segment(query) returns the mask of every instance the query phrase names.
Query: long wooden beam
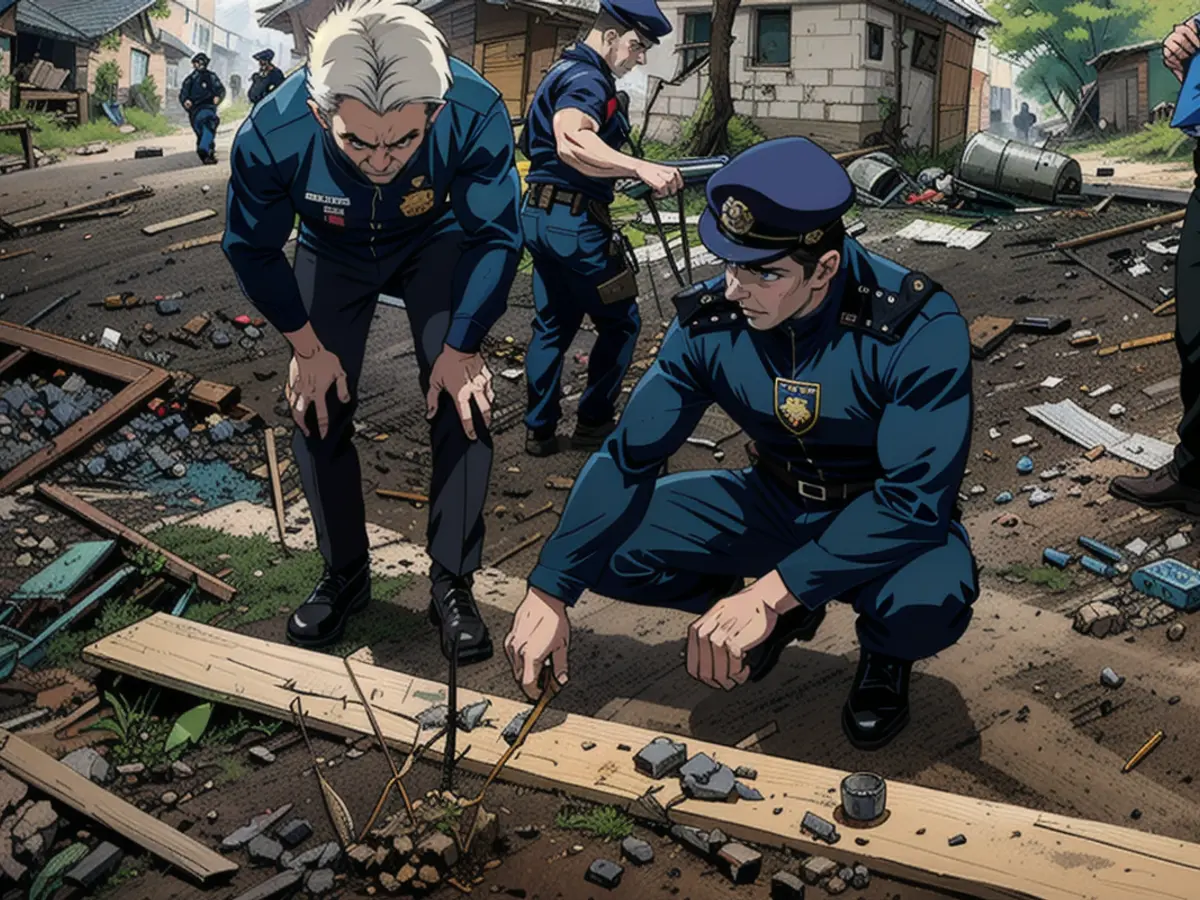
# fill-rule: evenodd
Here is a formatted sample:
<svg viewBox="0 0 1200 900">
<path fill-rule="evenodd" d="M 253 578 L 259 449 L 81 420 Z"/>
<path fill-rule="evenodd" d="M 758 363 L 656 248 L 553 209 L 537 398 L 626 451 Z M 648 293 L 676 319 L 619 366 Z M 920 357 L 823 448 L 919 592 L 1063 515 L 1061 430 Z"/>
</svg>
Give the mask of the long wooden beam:
<svg viewBox="0 0 1200 900">
<path fill-rule="evenodd" d="M 90 781 L 16 735 L 0 729 L 0 766 L 54 799 L 74 809 L 203 882 L 239 870 L 237 864 Z"/>
<path fill-rule="evenodd" d="M 40 483 L 37 488 L 38 494 L 50 500 L 87 523 L 115 537 L 121 538 L 134 545 L 165 557 L 165 570 L 176 577 L 186 581 L 196 579 L 199 589 L 222 601 L 230 601 L 238 593 L 235 588 L 158 545 L 134 529 L 115 519 L 81 498 L 58 486 Z"/>
<path fill-rule="evenodd" d="M 824 855 L 840 861 L 860 860 L 881 873 L 989 900 L 1194 900 L 1200 880 L 1200 845 L 1091 821 L 1069 818 L 894 782 L 888 784 L 889 819 L 863 834 L 870 843 L 858 847 L 855 829 L 840 825 L 842 840 L 832 847 L 800 833 L 800 822 L 808 810 L 832 821 L 844 772 L 681 737 L 690 753 L 705 752 L 729 766 L 748 765 L 759 771 L 754 786 L 770 799 L 762 802 L 710 803 L 689 799 L 671 811 L 676 822 L 715 828 L 742 839 Z M 372 734 L 371 725 L 346 671 L 345 660 L 158 614 L 85 648 L 86 662 L 163 686 L 274 717 L 286 718 L 293 698 L 301 696 L 312 727 L 337 736 Z M 631 755 L 659 734 L 627 725 L 552 711 L 501 773 L 505 780 L 568 793 L 602 803 L 629 804 L 658 783 L 636 772 Z M 353 671 L 375 711 L 386 741 L 401 751 L 410 748 L 415 737 L 412 718 L 429 705 L 417 695 L 441 689 L 440 684 L 355 661 Z M 498 728 L 475 730 L 460 766 L 486 774 L 507 748 Z M 490 699 L 492 716 L 500 727 L 529 705 L 460 688 L 460 704 Z M 968 843 L 951 848 L 948 840 L 961 833 Z M 677 790 L 668 784 L 666 800 Z M 438 757 L 441 741 L 431 751 Z"/>
</svg>

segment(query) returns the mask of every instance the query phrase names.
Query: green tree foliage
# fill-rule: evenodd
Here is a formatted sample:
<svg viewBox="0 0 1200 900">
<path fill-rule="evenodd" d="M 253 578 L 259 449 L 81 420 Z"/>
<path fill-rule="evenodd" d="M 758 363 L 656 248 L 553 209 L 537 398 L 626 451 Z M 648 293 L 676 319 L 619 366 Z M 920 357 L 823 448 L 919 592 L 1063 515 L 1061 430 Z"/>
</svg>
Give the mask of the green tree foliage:
<svg viewBox="0 0 1200 900">
<path fill-rule="evenodd" d="M 171 13 L 170 0 L 156 0 L 155 4 L 148 11 L 151 18 L 158 19 L 165 19 L 170 17 Z"/>
<path fill-rule="evenodd" d="M 111 103 L 116 100 L 121 75 L 122 71 L 116 62 L 109 60 L 99 65 L 95 71 L 94 93 L 97 98 Z"/>
<path fill-rule="evenodd" d="M 1200 5 L 1194 0 L 1155 0 L 1148 5 L 1141 29 L 1141 34 L 1144 39 L 1162 39 L 1177 25 L 1200 12 Z"/>
</svg>

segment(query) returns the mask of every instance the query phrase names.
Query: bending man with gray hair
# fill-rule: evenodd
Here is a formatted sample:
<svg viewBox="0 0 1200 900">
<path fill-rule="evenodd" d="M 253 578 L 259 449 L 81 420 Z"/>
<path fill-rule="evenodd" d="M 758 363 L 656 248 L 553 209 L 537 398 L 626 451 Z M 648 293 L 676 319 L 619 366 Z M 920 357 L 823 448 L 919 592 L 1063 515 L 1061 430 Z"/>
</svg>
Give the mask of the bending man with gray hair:
<svg viewBox="0 0 1200 900">
<path fill-rule="evenodd" d="M 312 34 L 309 64 L 261 102 L 240 129 L 233 146 L 224 250 L 250 300 L 294 349 L 286 388 L 297 430 L 293 446 L 327 570 L 287 625 L 288 639 L 305 646 L 323 646 L 340 640 L 348 617 L 369 601 L 370 576 L 360 464 L 353 444 L 355 404 L 368 333 L 380 292 L 405 300 L 432 439 L 432 476 L 428 538 L 433 586 L 430 613 L 447 655 L 458 641 L 460 663 L 491 657 L 492 643 L 472 594 L 472 574 L 481 564 L 484 504 L 492 460 L 489 427 L 493 389 L 479 346 L 503 312 L 520 255 L 519 188 L 509 114 L 497 91 L 466 64 L 449 58 L 445 40 L 426 15 L 397 0 L 356 0 L 332 12 Z M 282 252 L 298 216 L 299 238 L 293 267 Z"/>
</svg>

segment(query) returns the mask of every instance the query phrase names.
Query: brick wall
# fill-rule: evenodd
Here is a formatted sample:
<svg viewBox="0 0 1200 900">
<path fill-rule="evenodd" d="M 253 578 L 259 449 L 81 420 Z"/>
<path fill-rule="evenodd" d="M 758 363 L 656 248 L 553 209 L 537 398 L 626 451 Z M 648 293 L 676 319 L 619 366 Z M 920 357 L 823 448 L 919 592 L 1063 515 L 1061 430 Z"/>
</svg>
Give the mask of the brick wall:
<svg viewBox="0 0 1200 900">
<path fill-rule="evenodd" d="M 155 81 L 160 99 L 169 102 L 169 98 L 163 98 L 167 82 L 166 73 L 166 57 L 161 51 L 156 52 L 146 43 L 141 34 L 141 26 L 134 20 L 121 29 L 121 43 L 119 48 L 114 50 L 98 48 L 90 54 L 87 72 L 87 89 L 90 93 L 95 91 L 95 78 L 98 67 L 106 62 L 112 61 L 117 63 L 121 73 L 119 81 L 119 95 L 122 100 L 126 100 L 131 82 L 133 67 L 133 54 L 135 50 L 149 55 L 148 73 Z"/>
</svg>

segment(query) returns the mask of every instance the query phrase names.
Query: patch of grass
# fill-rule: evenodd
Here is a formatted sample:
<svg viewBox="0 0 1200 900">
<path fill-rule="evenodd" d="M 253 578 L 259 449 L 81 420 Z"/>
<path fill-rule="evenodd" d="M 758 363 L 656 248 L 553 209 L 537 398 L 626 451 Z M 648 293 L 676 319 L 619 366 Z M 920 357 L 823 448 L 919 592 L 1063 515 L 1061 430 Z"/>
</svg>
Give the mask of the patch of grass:
<svg viewBox="0 0 1200 900">
<path fill-rule="evenodd" d="M 580 831 L 604 840 L 621 840 L 633 833 L 633 820 L 619 809 L 611 806 L 603 806 L 585 810 L 567 808 L 560 811 L 556 818 L 556 826 L 562 829 Z"/>
<path fill-rule="evenodd" d="M 116 872 L 97 890 L 96 897 L 104 897 L 112 894 L 119 888 L 148 871 L 153 864 L 153 857 L 149 854 L 144 854 L 134 857 L 126 857 Z"/>
<path fill-rule="evenodd" d="M 187 747 L 181 746 L 169 751 L 165 750 L 165 744 L 174 722 L 153 714 L 159 695 L 157 690 L 145 693 L 132 703 L 122 695 L 106 692 L 105 700 L 112 709 L 112 715 L 106 717 L 87 729 L 111 733 L 116 739 L 109 749 L 109 759 L 116 765 L 141 763 L 149 768 L 180 758 Z"/>
<path fill-rule="evenodd" d="M 48 667 L 72 667 L 80 664 L 81 651 L 88 645 L 138 622 L 152 614 L 153 609 L 127 596 L 106 601 L 92 627 L 82 630 L 61 632 L 52 639 L 47 646 L 45 661 Z"/>
<path fill-rule="evenodd" d="M 953 172 L 962 154 L 963 144 L 939 151 L 934 151 L 927 147 L 911 148 L 905 148 L 899 153 L 894 156 L 904 171 L 915 177 L 919 173 L 926 168 L 937 167 L 949 172 Z"/>
<path fill-rule="evenodd" d="M 0 122 L 28 119 L 36 126 L 33 137 L 35 146 L 44 151 L 75 148 L 99 141 L 114 143 L 143 139 L 148 135 L 164 136 L 173 133 L 178 129 L 161 115 L 152 115 L 133 107 L 124 109 L 126 121 L 139 130 L 129 134 L 123 134 L 105 117 L 94 118 L 85 125 L 67 125 L 58 115 L 24 108 L 0 111 Z M 0 153 L 17 155 L 21 152 L 19 135 L 2 135 L 0 139 Z"/>
<path fill-rule="evenodd" d="M 166 557 L 145 547 L 138 547 L 128 554 L 129 562 L 136 567 L 140 575 L 144 578 L 149 578 L 157 575 L 165 568 Z"/>
<path fill-rule="evenodd" d="M 462 816 L 463 809 L 455 804 L 447 804 L 440 809 L 436 818 L 431 821 L 434 829 L 450 837 L 454 837 L 459 833 L 460 823 Z"/>
<path fill-rule="evenodd" d="M 1094 142 L 1069 148 L 1071 152 L 1100 151 L 1107 156 L 1123 161 L 1159 162 L 1178 159 L 1190 159 L 1196 144 L 1194 140 L 1171 127 L 1167 120 L 1146 125 L 1143 129 L 1137 132 L 1107 140 Z"/>
<path fill-rule="evenodd" d="M 217 775 L 213 780 L 216 786 L 232 783 L 239 780 L 249 773 L 249 768 L 245 762 L 240 756 L 233 754 L 224 754 L 214 760 L 214 764 L 219 771 Z"/>
<path fill-rule="evenodd" d="M 1065 591 L 1073 585 L 1073 580 L 1067 572 L 1047 566 L 1012 565 L 996 572 L 1002 577 L 1009 576 L 1019 577 L 1028 583 L 1044 587 L 1055 593 L 1060 593 Z"/>
<path fill-rule="evenodd" d="M 219 108 L 219 114 L 222 122 L 238 122 L 248 116 L 252 108 L 251 104 L 246 100 L 241 100 L 228 104 L 222 104 Z"/>
<path fill-rule="evenodd" d="M 226 747 L 234 745 L 243 735 L 251 731 L 260 733 L 268 738 L 274 736 L 284 724 L 280 721 L 266 719 L 250 720 L 242 710 L 234 710 L 231 717 L 217 725 L 210 725 L 200 740 L 200 747 Z M 217 707 L 222 713 L 230 708 L 227 707 Z"/>
</svg>

